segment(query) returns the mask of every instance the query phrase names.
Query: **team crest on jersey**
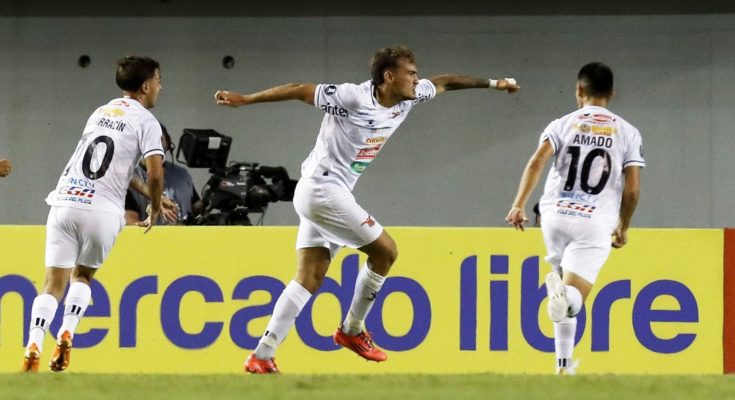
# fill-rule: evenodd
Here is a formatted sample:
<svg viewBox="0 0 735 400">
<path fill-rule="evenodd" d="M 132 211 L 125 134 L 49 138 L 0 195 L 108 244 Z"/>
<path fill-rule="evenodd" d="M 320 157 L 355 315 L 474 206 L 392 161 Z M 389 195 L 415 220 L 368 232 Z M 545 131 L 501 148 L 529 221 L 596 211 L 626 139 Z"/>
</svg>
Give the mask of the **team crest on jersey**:
<svg viewBox="0 0 735 400">
<path fill-rule="evenodd" d="M 324 88 L 324 93 L 327 95 L 332 95 L 337 92 L 337 87 L 334 85 L 329 85 Z"/>
</svg>

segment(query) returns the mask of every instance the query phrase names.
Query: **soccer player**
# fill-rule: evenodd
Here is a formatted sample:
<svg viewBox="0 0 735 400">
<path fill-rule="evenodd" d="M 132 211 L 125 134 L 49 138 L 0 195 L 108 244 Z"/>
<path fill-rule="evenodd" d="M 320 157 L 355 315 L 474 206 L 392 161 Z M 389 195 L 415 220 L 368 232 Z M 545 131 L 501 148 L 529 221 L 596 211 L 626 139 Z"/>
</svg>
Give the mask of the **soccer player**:
<svg viewBox="0 0 735 400">
<path fill-rule="evenodd" d="M 600 63 L 589 63 L 579 70 L 576 88 L 577 110 L 551 122 L 542 133 L 539 146 L 525 167 L 516 197 L 505 220 L 522 231 L 527 220 L 524 208 L 549 158 L 555 158 L 547 178 L 544 193 L 540 201 L 541 227 L 548 254 L 546 258 L 554 270 L 547 275 L 545 281 L 549 299 L 547 312 L 554 325 L 557 374 L 574 374 L 576 366 L 571 362 L 578 314 L 610 252 L 611 247 L 620 248 L 626 244 L 632 216 L 638 201 L 640 168 L 645 166 L 640 133 L 634 126 L 606 108 L 613 95 L 613 74 L 610 68 Z"/>
<path fill-rule="evenodd" d="M 348 314 L 334 334 L 336 343 L 353 351 L 365 359 L 379 362 L 387 360 L 387 355 L 375 346 L 369 333 L 364 330 L 364 321 L 397 255 L 397 245 L 375 218 L 358 204 L 352 193 L 357 181 L 413 107 L 448 90 L 483 88 L 514 92 L 519 88 L 513 79 L 485 79 L 454 75 L 444 75 L 419 80 L 414 53 L 403 45 L 377 50 L 371 61 L 371 80 L 358 84 L 288 84 L 246 95 L 227 91 L 217 91 L 215 97 L 217 104 L 236 107 L 255 103 L 294 100 L 299 100 L 316 107 L 325 114 L 315 146 L 302 165 L 302 176 L 296 188 L 293 203 L 300 220 L 296 242 L 298 271 L 278 299 L 266 330 L 254 352 L 245 360 L 244 370 L 253 373 L 278 373 L 274 358 L 276 348 L 285 338 L 303 307 L 320 286 L 333 258 L 340 247 L 346 246 L 358 249 L 369 256 L 358 276 L 353 299 Z"/>
<path fill-rule="evenodd" d="M 161 134 L 160 124 L 148 109 L 154 107 L 161 87 L 160 67 L 154 59 L 129 55 L 117 62 L 116 83 L 123 91 L 123 97 L 115 99 L 97 109 L 89 118 L 77 147 L 65 168 L 54 191 L 50 192 L 46 200 L 51 207 L 47 222 L 45 266 L 47 265 L 43 290 L 35 299 L 32 306 L 29 336 L 22 371 L 37 372 L 44 338 L 53 319 L 68 282 L 71 281 L 66 299 L 63 320 L 49 364 L 51 371 L 62 371 L 68 368 L 74 333 L 91 299 L 90 282 L 110 251 L 118 234 L 125 224 L 123 206 L 126 193 L 135 165 L 141 157 L 145 158 L 148 174 L 147 187 L 151 197 L 151 216 L 138 225 L 152 229 L 160 212 L 163 181 Z"/>
</svg>

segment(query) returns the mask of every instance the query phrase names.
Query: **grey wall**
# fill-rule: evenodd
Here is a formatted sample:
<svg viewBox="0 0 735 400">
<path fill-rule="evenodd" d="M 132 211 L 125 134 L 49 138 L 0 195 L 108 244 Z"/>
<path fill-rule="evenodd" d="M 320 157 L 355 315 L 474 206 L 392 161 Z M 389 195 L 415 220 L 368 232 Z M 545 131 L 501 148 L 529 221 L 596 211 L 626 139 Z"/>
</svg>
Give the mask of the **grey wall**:
<svg viewBox="0 0 735 400">
<path fill-rule="evenodd" d="M 12 158 L 15 172 L 0 182 L 0 224 L 43 224 L 48 210 L 43 200 L 52 188 L 75 145 L 88 115 L 97 107 L 120 94 L 114 83 L 114 60 L 129 53 L 153 56 L 161 62 L 164 88 L 154 112 L 177 140 L 183 128 L 212 128 L 234 137 L 230 159 L 284 166 L 297 177 L 300 164 L 311 149 L 323 114 L 299 102 L 257 105 L 238 109 L 216 107 L 212 95 L 218 89 L 253 91 L 286 82 L 360 82 L 368 78 L 368 59 L 375 49 L 396 43 L 407 44 L 418 54 L 420 75 L 458 73 L 489 77 L 514 76 L 524 88 L 517 96 L 483 90 L 451 92 L 415 109 L 357 185 L 357 199 L 385 225 L 448 226 L 504 226 L 503 219 L 513 199 L 520 174 L 547 122 L 574 109 L 573 87 L 577 69 L 586 62 L 597 60 L 608 63 L 615 71 L 617 96 L 610 107 L 642 130 L 648 166 L 643 172 L 641 201 L 634 222 L 639 227 L 717 227 L 735 225 L 735 213 L 730 205 L 735 194 L 730 154 L 735 147 L 732 131 L 735 106 L 735 15 L 694 15 L 686 16 L 566 16 L 442 17 L 400 17 L 202 18 L 180 17 L 136 18 L 0 17 L 0 113 L 0 157 Z M 294 225 L 298 221 L 289 203 L 276 203 L 265 218 L 266 225 Z M 206 170 L 191 170 L 198 188 L 207 180 Z M 225 54 L 235 57 L 236 67 L 227 71 L 220 63 Z M 93 60 L 86 70 L 76 66 L 79 55 L 88 54 Z"/>
</svg>

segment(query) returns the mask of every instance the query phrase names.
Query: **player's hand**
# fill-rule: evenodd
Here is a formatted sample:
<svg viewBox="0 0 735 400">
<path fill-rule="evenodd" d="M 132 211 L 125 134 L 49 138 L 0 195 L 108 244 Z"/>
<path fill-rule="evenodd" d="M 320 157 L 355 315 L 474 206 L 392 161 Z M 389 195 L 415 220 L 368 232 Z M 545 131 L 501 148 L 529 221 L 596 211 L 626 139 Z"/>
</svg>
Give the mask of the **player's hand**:
<svg viewBox="0 0 735 400">
<path fill-rule="evenodd" d="M 214 94 L 216 104 L 220 105 L 224 105 L 234 107 L 240 106 L 245 104 L 244 100 L 242 95 L 236 92 L 219 90 Z"/>
<path fill-rule="evenodd" d="M 160 210 L 156 210 L 156 211 L 151 210 L 149 213 L 148 217 L 145 221 L 141 221 L 136 223 L 136 226 L 141 227 L 145 227 L 146 229 L 144 232 L 144 234 L 148 233 L 153 227 L 156 223 L 160 215 Z"/>
<path fill-rule="evenodd" d="M 496 88 L 498 90 L 506 90 L 509 94 L 517 91 L 521 88 L 520 87 L 515 80 L 516 79 L 510 78 L 505 78 L 498 80 L 498 82 Z"/>
<path fill-rule="evenodd" d="M 617 227 L 613 233 L 612 243 L 612 247 L 616 248 L 617 249 L 622 248 L 627 242 L 627 229 L 624 229 L 620 227 Z"/>
<path fill-rule="evenodd" d="M 177 203 L 165 196 L 162 196 L 161 201 L 161 215 L 167 223 L 173 224 L 178 222 L 178 212 L 179 208 Z"/>
<path fill-rule="evenodd" d="M 0 162 L 0 177 L 4 177 L 10 174 L 12 167 L 10 160 L 5 159 L 1 159 Z"/>
<path fill-rule="evenodd" d="M 513 207 L 509 212 L 506 218 L 506 220 L 509 224 L 514 226 L 516 230 L 521 229 L 519 230 L 524 231 L 524 226 L 528 219 L 526 215 L 525 210 L 519 207 Z"/>
</svg>

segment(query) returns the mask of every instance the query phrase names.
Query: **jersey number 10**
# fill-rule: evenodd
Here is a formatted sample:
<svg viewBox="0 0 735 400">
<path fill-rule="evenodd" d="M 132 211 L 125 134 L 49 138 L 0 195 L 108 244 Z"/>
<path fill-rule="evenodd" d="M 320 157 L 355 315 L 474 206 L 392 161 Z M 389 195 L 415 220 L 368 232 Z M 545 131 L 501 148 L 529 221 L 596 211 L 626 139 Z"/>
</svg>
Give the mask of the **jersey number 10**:
<svg viewBox="0 0 735 400">
<path fill-rule="evenodd" d="M 611 160 L 609 154 L 605 149 L 599 148 L 595 148 L 590 151 L 583 160 L 580 178 L 580 184 L 581 188 L 585 193 L 595 195 L 599 194 L 604 188 L 610 176 L 611 164 Z M 567 179 L 564 188 L 565 191 L 571 191 L 574 189 L 580 158 L 580 146 L 569 146 L 568 151 L 572 158 L 567 176 Z M 591 166 L 597 157 L 602 157 L 606 164 L 598 181 L 595 186 L 591 186 L 589 182 Z"/>
</svg>

